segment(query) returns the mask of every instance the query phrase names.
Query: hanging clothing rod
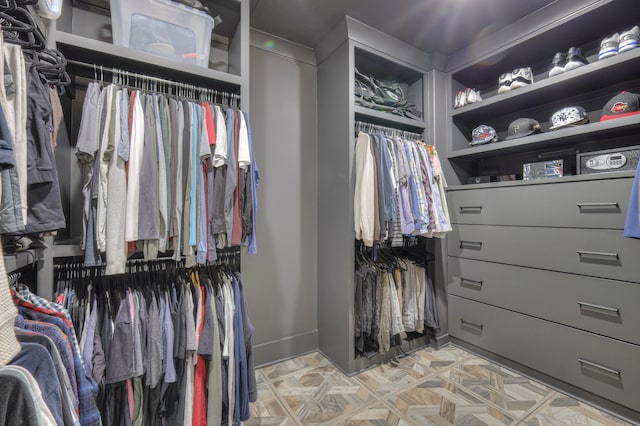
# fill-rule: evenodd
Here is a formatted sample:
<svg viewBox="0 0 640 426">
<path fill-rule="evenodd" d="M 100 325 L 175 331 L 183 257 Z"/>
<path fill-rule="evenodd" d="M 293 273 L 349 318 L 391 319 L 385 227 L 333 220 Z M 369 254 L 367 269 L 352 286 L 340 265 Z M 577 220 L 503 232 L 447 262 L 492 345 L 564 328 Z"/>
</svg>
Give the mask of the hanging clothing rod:
<svg viewBox="0 0 640 426">
<path fill-rule="evenodd" d="M 147 75 L 120 69 L 89 63 L 73 60 L 67 60 L 67 65 L 88 69 L 94 71 L 94 79 L 104 81 L 104 73 L 110 73 L 113 78 L 120 78 L 124 83 L 128 85 L 130 80 L 157 84 L 164 86 L 169 86 L 177 90 L 183 89 L 198 93 L 204 93 L 225 96 L 238 100 L 240 99 L 240 94 L 213 89 L 195 85 Z"/>
<path fill-rule="evenodd" d="M 401 137 L 405 139 L 419 140 L 423 139 L 423 135 L 418 133 L 407 131 L 375 124 L 355 120 L 355 127 L 356 131 L 361 131 L 365 133 L 370 133 L 375 132 L 383 134 L 386 136 L 395 137 Z"/>
</svg>

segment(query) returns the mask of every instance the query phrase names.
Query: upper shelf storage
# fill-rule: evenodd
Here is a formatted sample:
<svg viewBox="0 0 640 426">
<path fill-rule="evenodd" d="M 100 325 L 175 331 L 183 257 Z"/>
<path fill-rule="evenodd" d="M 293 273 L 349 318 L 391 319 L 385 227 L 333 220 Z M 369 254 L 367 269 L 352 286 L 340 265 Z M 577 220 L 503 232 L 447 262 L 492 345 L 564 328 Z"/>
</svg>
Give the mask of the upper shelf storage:
<svg viewBox="0 0 640 426">
<path fill-rule="evenodd" d="M 157 74 L 159 70 L 163 70 L 167 74 L 171 73 L 171 79 L 190 82 L 191 84 L 204 85 L 212 79 L 220 82 L 222 87 L 232 91 L 241 84 L 241 77 L 213 69 L 205 68 L 190 64 L 180 64 L 173 60 L 160 57 L 147 53 L 80 36 L 64 32 L 58 31 L 56 35 L 58 47 L 69 58 L 77 58 L 84 62 L 99 64 L 116 64 L 115 67 L 121 67 L 125 69 L 135 69 L 137 73 L 150 74 Z M 99 73 L 99 66 L 96 71 Z"/>
<path fill-rule="evenodd" d="M 640 24 L 640 9 L 636 0 L 602 0 L 596 1 L 577 0 L 553 5 L 558 9 L 565 8 L 567 16 L 561 19 L 556 18 L 562 11 L 546 8 L 537 13 L 537 17 L 528 17 L 514 25 L 509 31 L 499 34 L 502 40 L 512 40 L 509 44 L 498 49 L 494 46 L 472 46 L 450 60 L 453 81 L 463 87 L 471 87 L 481 90 L 483 95 L 496 93 L 498 78 L 501 74 L 522 67 L 532 67 L 537 78 L 547 74 L 551 66 L 552 59 L 556 52 L 565 52 L 571 47 L 581 47 L 588 56 L 596 54 L 602 39 L 615 33 L 619 33 Z M 489 54 L 477 59 L 469 59 L 476 49 L 489 50 Z M 530 20 L 540 18 L 540 25 L 536 25 L 532 32 L 525 32 Z"/>
<path fill-rule="evenodd" d="M 247 14 L 244 0 L 206 0 L 202 2 L 211 13 L 197 12 L 179 4 L 175 6 L 165 0 L 142 0 L 138 2 L 119 1 L 112 3 L 114 10 L 110 11 L 110 3 L 105 0 L 65 0 L 61 17 L 57 21 L 56 39 L 60 50 L 70 59 L 118 68 L 131 69 L 152 75 L 159 75 L 193 84 L 204 84 L 215 80 L 222 89 L 236 91 L 241 86 L 243 74 L 249 66 L 242 63 L 248 55 L 243 44 L 248 46 L 248 28 L 248 21 L 243 23 L 243 14 Z M 193 38 L 185 41 L 178 36 L 181 31 Z M 201 40 L 208 40 L 208 30 L 213 27 L 210 45 Z M 115 20 L 123 22 L 122 15 L 125 22 L 121 25 L 115 25 Z M 118 27 L 123 27 L 118 34 L 114 34 Z M 185 28 L 186 24 L 197 28 Z M 150 10 L 140 9 L 143 5 Z"/>
<path fill-rule="evenodd" d="M 354 49 L 354 77 L 356 88 L 354 95 L 354 102 L 356 119 L 386 126 L 422 132 L 425 128 L 424 115 L 424 72 L 412 66 L 362 45 L 356 43 Z M 362 91 L 366 96 L 359 96 L 358 84 L 364 86 Z M 375 101 L 366 97 L 373 96 Z"/>
<path fill-rule="evenodd" d="M 557 145 L 579 142 L 581 138 L 586 139 L 612 137 L 638 130 L 638 116 L 622 119 L 611 120 L 604 123 L 599 122 L 604 105 L 616 94 L 624 90 L 640 94 L 640 76 L 637 71 L 640 66 L 640 49 L 635 49 L 584 66 L 553 77 L 541 79 L 528 86 L 502 94 L 496 95 L 477 103 L 454 110 L 451 115 L 454 125 L 453 131 L 452 158 L 470 155 L 474 157 L 487 156 L 488 152 L 494 155 L 540 148 L 548 148 Z M 563 107 L 577 105 L 585 108 L 589 116 L 590 124 L 560 131 L 549 131 L 551 115 Z M 544 133 L 506 141 L 509 123 L 521 117 L 533 118 L 541 124 Z M 472 130 L 480 124 L 486 124 L 496 129 L 501 142 L 484 146 L 469 147 Z"/>
<path fill-rule="evenodd" d="M 576 173 L 576 154 L 607 149 L 616 149 L 639 145 L 640 115 L 600 121 L 605 104 L 621 90 L 640 94 L 640 47 L 599 60 L 598 55 L 601 41 L 615 33 L 622 33 L 640 24 L 640 9 L 636 0 L 576 0 L 571 2 L 556 2 L 513 24 L 453 55 L 449 60 L 451 87 L 446 102 L 451 120 L 450 141 L 446 151 L 454 175 L 447 179 L 453 183 L 467 183 L 468 177 L 522 173 L 524 163 L 553 159 L 564 159 L 564 176 Z M 551 118 L 554 113 L 567 106 L 581 106 L 587 111 L 589 123 L 550 131 Z M 572 47 L 581 48 L 588 63 L 577 68 L 549 77 L 552 61 L 556 52 L 566 52 Z M 498 94 L 498 80 L 500 75 L 524 67 L 530 67 L 533 74 L 533 83 Z M 511 139 L 507 139 L 510 124 L 519 118 L 534 119 L 540 123 L 541 133 Z M 489 125 L 497 131 L 498 141 L 484 145 L 469 146 L 473 130 L 480 125 Z M 473 88 L 480 91 L 483 101 L 453 109 L 455 95 L 466 88 Z"/>
<path fill-rule="evenodd" d="M 468 121 L 482 121 L 496 115 L 509 115 L 514 111 L 526 110 L 542 104 L 554 103 L 558 105 L 563 105 L 567 103 L 567 99 L 585 94 L 601 88 L 622 85 L 637 78 L 640 65 L 640 48 L 597 61 L 597 57 L 591 57 L 591 62 L 584 66 L 550 77 L 546 74 L 538 75 L 533 84 L 502 94 L 497 94 L 487 98 L 480 102 L 471 104 L 452 111 L 453 119 Z"/>
</svg>

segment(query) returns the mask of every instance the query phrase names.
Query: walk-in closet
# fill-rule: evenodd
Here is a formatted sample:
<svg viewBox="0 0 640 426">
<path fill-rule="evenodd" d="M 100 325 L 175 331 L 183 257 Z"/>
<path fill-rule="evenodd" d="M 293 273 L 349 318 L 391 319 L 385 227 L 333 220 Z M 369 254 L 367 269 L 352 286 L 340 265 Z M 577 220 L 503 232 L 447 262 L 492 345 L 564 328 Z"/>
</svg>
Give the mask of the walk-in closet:
<svg viewBox="0 0 640 426">
<path fill-rule="evenodd" d="M 640 425 L 640 283 L 637 256 L 640 251 L 640 75 L 640 10 L 636 0 L 344 0 L 0 0 L 0 249 L 0 424 L 37 426 L 222 425 Z"/>
</svg>

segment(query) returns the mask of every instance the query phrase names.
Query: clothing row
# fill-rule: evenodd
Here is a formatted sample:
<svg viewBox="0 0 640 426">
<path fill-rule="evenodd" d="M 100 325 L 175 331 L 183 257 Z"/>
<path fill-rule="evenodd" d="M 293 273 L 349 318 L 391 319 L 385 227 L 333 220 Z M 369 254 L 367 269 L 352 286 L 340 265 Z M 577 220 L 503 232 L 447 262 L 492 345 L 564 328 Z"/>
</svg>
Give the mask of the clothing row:
<svg viewBox="0 0 640 426">
<path fill-rule="evenodd" d="M 433 146 L 397 137 L 389 137 L 382 134 L 370 134 L 359 132 L 355 148 L 355 172 L 354 217 L 356 239 L 363 241 L 366 246 L 371 247 L 374 242 L 389 241 L 393 247 L 403 246 L 403 236 L 422 236 L 443 238 L 452 229 L 444 192 L 446 184 L 437 152 Z"/>
<path fill-rule="evenodd" d="M 414 259 L 404 258 L 389 253 L 374 260 L 361 251 L 356 260 L 355 283 L 356 281 L 354 329 L 357 354 L 367 357 L 388 351 L 392 347 L 401 345 L 402 339 L 406 338 L 408 333 L 426 334 L 427 328 L 438 330 L 439 326 L 434 286 L 423 260 L 414 255 Z"/>
<path fill-rule="evenodd" d="M 57 299 L 71 314 L 80 337 L 79 349 L 88 376 L 100 386 L 97 401 L 104 425 L 236 425 L 250 417 L 249 403 L 258 399 L 251 341 L 253 330 L 249 317 L 240 274 L 228 266 L 141 272 L 122 275 L 67 280 L 60 285 Z"/>
<path fill-rule="evenodd" d="M 168 95 L 91 82 L 86 91 L 76 149 L 83 177 L 83 232 L 80 245 L 85 251 L 85 267 L 103 264 L 102 254 L 106 254 L 106 274 L 124 273 L 128 252 L 142 251 L 146 259 L 154 259 L 161 252 L 173 251 L 174 259 L 187 258 L 187 267 L 216 259 L 217 249 L 246 244 L 250 253 L 256 253 L 256 220 L 257 206 L 256 189 L 259 179 L 259 172 L 254 158 L 248 113 L 229 107 L 183 99 Z"/>
<path fill-rule="evenodd" d="M 2 194 L 0 201 L 0 234 L 29 235 L 45 233 L 65 228 L 65 219 L 63 211 L 54 153 L 57 134 L 63 115 L 59 97 L 55 87 L 48 83 L 46 76 L 39 71 L 41 65 L 35 61 L 26 61 L 23 49 L 20 45 L 4 42 L 3 34 L 0 34 L 0 75 L 4 76 L 3 82 L 0 86 L 0 174 Z"/>
<path fill-rule="evenodd" d="M 18 310 L 18 314 L 15 319 L 15 333 L 22 348 L 11 364 L 16 363 L 31 372 L 39 385 L 41 394 L 55 422 L 45 424 L 68 425 L 101 425 L 101 417 L 96 402 L 99 387 L 87 372 L 80 355 L 79 346 L 74 326 L 67 310 L 57 304 L 42 298 L 31 292 L 27 286 L 19 284 L 13 289 L 13 298 Z M 19 415 L 10 410 L 9 416 Z"/>
<path fill-rule="evenodd" d="M 0 424 L 6 425 L 17 423 L 30 426 L 65 424 L 77 425 L 77 412 L 69 408 L 73 406 L 77 407 L 76 400 L 61 400 L 60 383 L 69 377 L 62 365 L 61 359 L 52 340 L 43 334 L 15 329 L 17 310 L 12 297 L 5 267 L 3 250 L 0 244 Z M 42 347 L 50 348 L 50 352 Z M 62 411 L 63 405 L 67 409 Z M 60 338 L 64 339 L 61 332 Z M 68 390 L 66 395 L 71 395 Z"/>
</svg>

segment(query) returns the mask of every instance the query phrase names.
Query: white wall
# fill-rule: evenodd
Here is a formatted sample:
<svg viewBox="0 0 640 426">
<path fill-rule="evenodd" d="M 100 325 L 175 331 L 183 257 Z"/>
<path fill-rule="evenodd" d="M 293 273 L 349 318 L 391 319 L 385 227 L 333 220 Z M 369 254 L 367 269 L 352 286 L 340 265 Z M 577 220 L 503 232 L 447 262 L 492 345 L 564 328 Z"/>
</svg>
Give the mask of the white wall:
<svg viewBox="0 0 640 426">
<path fill-rule="evenodd" d="M 262 365 L 317 349 L 317 164 L 316 160 L 317 138 L 317 82 L 315 58 L 312 50 L 252 29 L 250 56 L 250 84 L 251 88 L 250 115 L 255 156 L 262 176 L 258 189 L 259 208 L 257 229 L 258 255 L 243 254 L 242 273 L 250 316 L 256 330 L 253 339 L 256 365 Z"/>
</svg>

